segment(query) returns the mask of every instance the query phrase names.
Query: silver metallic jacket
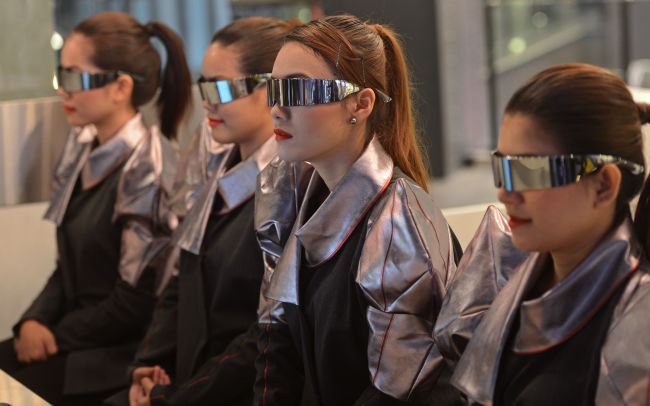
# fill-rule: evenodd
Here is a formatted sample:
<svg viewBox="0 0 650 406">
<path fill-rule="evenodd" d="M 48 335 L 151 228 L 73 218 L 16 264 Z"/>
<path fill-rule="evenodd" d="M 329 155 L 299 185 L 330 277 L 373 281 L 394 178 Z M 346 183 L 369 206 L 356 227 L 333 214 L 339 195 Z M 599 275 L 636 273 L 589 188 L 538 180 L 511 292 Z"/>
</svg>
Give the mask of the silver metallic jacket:
<svg viewBox="0 0 650 406">
<path fill-rule="evenodd" d="M 210 182 L 214 174 L 219 168 L 230 148 L 213 140 L 207 118 L 201 124 L 182 154 L 178 164 L 173 186 L 173 194 L 170 200 L 170 207 L 180 221 L 186 216 L 202 191 L 205 184 Z"/>
<path fill-rule="evenodd" d="M 123 221 L 119 274 L 123 280 L 135 286 L 146 266 L 153 261 L 169 242 L 169 235 L 177 221 L 164 202 L 163 194 L 170 190 L 176 163 L 176 153 L 170 142 L 160 134 L 156 127 L 146 129 L 139 114 L 135 114 L 108 142 L 91 151 L 91 146 L 96 136 L 96 128 L 92 125 L 73 129 L 69 136 L 54 176 L 52 199 L 44 217 L 60 225 L 63 219 L 75 185 L 80 176 L 83 190 L 87 190 L 99 184 L 122 165 L 112 221 Z"/>
<path fill-rule="evenodd" d="M 498 212 L 494 209 L 489 211 L 460 265 L 457 279 L 452 284 L 436 328 L 436 337 L 443 353 L 454 354 L 454 335 L 472 337 L 452 376 L 452 383 L 467 395 L 473 404 L 491 405 L 501 357 L 514 319 L 519 311 L 520 328 L 514 340 L 514 351 L 523 353 L 543 351 L 569 338 L 589 319 L 593 311 L 624 283 L 624 291 L 615 309 L 601 354 L 600 372 L 596 397 L 596 405 L 646 405 L 650 400 L 650 317 L 650 268 L 640 245 L 634 236 L 632 223 L 628 218 L 609 233 L 590 255 L 565 279 L 541 297 L 524 301 L 522 296 L 534 282 L 548 255 L 539 253 L 517 254 L 510 242 L 509 228 Z M 504 278 L 510 279 L 504 286 Z"/>
<path fill-rule="evenodd" d="M 368 348 L 368 367 L 375 388 L 396 398 L 405 399 L 420 385 L 431 380 L 443 360 L 433 341 L 433 328 L 448 282 L 456 269 L 449 226 L 429 195 L 394 167 L 392 161 L 375 138 L 310 219 L 305 222 L 306 208 L 301 202 L 308 199 L 318 183 L 318 175 L 307 163 L 292 164 L 276 159 L 261 173 L 256 198 L 256 227 L 260 244 L 265 255 L 265 276 L 259 312 L 260 323 L 284 323 L 282 302 L 298 304 L 298 279 L 303 249 L 306 261 L 311 267 L 326 262 L 336 254 L 369 211 L 365 241 L 355 281 L 365 295 L 368 305 L 367 319 L 370 326 Z"/>
<path fill-rule="evenodd" d="M 198 254 L 202 243 L 206 227 L 217 192 L 223 201 L 223 205 L 219 214 L 224 214 L 234 209 L 255 195 L 258 174 L 271 160 L 277 153 L 277 142 L 271 137 L 248 158 L 228 169 L 229 165 L 239 154 L 238 148 L 233 144 L 224 145 L 219 148 L 219 152 L 210 159 L 214 163 L 218 163 L 217 169 L 212 172 L 210 180 L 204 184 L 187 216 L 174 235 L 174 244 L 191 253 Z"/>
</svg>

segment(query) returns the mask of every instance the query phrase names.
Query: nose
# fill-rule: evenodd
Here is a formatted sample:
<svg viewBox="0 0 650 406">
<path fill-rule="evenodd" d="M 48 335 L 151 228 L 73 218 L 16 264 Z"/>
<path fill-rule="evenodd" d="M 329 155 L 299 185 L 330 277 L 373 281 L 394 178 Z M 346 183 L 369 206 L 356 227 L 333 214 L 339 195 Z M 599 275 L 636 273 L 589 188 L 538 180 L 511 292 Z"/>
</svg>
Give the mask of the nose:
<svg viewBox="0 0 650 406">
<path fill-rule="evenodd" d="M 57 95 L 66 100 L 70 98 L 71 94 L 65 91 L 62 87 L 58 87 L 56 90 Z"/>
<path fill-rule="evenodd" d="M 500 202 L 506 205 L 511 205 L 521 203 L 523 202 L 523 196 L 521 192 L 513 191 L 508 191 L 502 187 L 498 189 L 497 197 Z"/>
<path fill-rule="evenodd" d="M 202 103 L 203 104 L 203 108 L 208 112 L 216 112 L 217 110 L 217 106 L 219 105 L 213 104 L 215 105 L 211 104 L 204 100 Z"/>
<path fill-rule="evenodd" d="M 272 106 L 271 110 L 271 114 L 274 121 L 280 121 L 287 120 L 289 117 L 289 111 L 287 108 L 279 106 L 279 105 L 280 104 L 276 103 Z"/>
</svg>

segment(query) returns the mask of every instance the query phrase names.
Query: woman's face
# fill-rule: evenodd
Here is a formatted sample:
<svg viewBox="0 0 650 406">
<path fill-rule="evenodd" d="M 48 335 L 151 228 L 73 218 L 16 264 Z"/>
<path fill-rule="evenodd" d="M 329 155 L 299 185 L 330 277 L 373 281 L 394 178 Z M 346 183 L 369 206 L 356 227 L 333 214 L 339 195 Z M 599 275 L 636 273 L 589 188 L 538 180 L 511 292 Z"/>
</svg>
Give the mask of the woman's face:
<svg viewBox="0 0 650 406">
<path fill-rule="evenodd" d="M 269 133 L 262 135 L 271 136 L 272 124 L 270 114 L 270 109 L 267 105 L 265 86 L 260 86 L 247 96 L 236 99 L 229 103 L 221 104 L 204 104 L 214 140 L 224 144 L 229 143 L 244 144 L 260 137 L 260 132 L 266 131 Z M 205 54 L 202 67 L 202 74 L 205 79 L 228 80 L 243 78 L 247 75 L 241 71 L 239 61 L 240 55 L 235 46 L 222 46 L 219 42 L 210 44 Z"/>
<path fill-rule="evenodd" d="M 276 137 L 279 147 L 279 155 L 283 160 L 292 161 L 307 161 L 312 162 L 334 160 L 344 151 L 351 148 L 359 142 L 353 132 L 354 125 L 349 123 L 352 116 L 346 103 L 355 96 L 350 96 L 344 101 L 318 105 L 285 107 L 276 105 L 271 110 L 276 130 Z M 277 79 L 292 78 L 337 79 L 335 74 L 324 60 L 312 50 L 296 42 L 288 42 L 280 50 L 273 67 L 272 76 Z"/>
<path fill-rule="evenodd" d="M 64 109 L 68 123 L 72 126 L 81 126 L 100 123 L 115 112 L 119 105 L 111 95 L 117 83 L 113 82 L 101 87 L 86 91 L 67 92 L 61 88 L 56 91 L 63 98 Z M 95 50 L 91 40 L 83 34 L 73 33 L 67 38 L 61 53 L 61 67 L 79 72 L 86 71 L 92 73 L 99 73 L 103 71 L 91 62 L 91 56 Z"/>
<path fill-rule="evenodd" d="M 505 205 L 510 221 L 514 243 L 519 249 L 527 251 L 550 252 L 562 251 L 583 243 L 593 232 L 594 225 L 602 222 L 602 210 L 595 208 L 596 190 L 593 177 L 587 176 L 582 181 L 559 187 L 519 192 L 509 192 L 500 187 L 497 198 Z M 520 114 L 505 115 L 501 128 L 497 150 L 504 155 L 548 155 L 561 153 L 553 144 L 550 136 L 528 116 Z"/>
</svg>

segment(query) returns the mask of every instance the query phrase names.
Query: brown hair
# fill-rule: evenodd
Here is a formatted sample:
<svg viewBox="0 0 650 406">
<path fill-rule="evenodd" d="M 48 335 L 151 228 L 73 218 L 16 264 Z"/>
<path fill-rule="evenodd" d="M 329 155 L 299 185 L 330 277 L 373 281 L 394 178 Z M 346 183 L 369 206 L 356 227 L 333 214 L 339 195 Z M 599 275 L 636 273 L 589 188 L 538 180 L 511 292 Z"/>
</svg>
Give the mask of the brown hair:
<svg viewBox="0 0 650 406">
<path fill-rule="evenodd" d="M 219 43 L 225 47 L 230 46 L 235 46 L 239 55 L 240 69 L 247 75 L 268 73 L 272 71 L 274 61 L 288 33 L 302 23 L 297 19 L 286 21 L 270 17 L 253 16 L 236 20 L 215 33 L 212 38 L 211 43 Z"/>
<path fill-rule="evenodd" d="M 287 41 L 294 41 L 313 50 L 325 60 L 341 79 L 366 87 L 382 91 L 392 97 L 392 101 L 384 104 L 378 97 L 369 120 L 368 139 L 374 134 L 396 165 L 423 188 L 427 190 L 428 177 L 417 139 L 408 68 L 400 41 L 394 31 L 384 25 L 364 23 L 356 17 L 347 15 L 325 17 L 298 27 L 287 37 Z"/>
<path fill-rule="evenodd" d="M 134 86 L 131 101 L 134 107 L 139 107 L 152 99 L 160 86 L 160 94 L 157 101 L 162 133 L 171 138 L 175 137 L 179 125 L 191 102 L 191 78 L 185 57 L 183 44 L 179 36 L 165 24 L 158 22 L 150 22 L 143 26 L 127 14 L 119 12 L 104 12 L 91 17 L 83 21 L 73 29 L 73 33 L 79 33 L 89 38 L 93 42 L 94 50 L 91 60 L 98 68 L 106 70 L 119 70 L 134 74 Z M 161 58 L 149 40 L 153 36 L 158 38 L 166 48 L 167 60 L 161 79 Z"/>
<path fill-rule="evenodd" d="M 506 107 L 506 114 L 524 114 L 531 118 L 549 134 L 551 140 L 562 153 L 585 154 L 603 154 L 612 155 L 644 166 L 643 145 L 641 125 L 648 122 L 650 110 L 647 105 L 635 103 L 631 94 L 624 82 L 609 70 L 588 64 L 564 64 L 551 67 L 535 75 L 514 94 Z M 617 204 L 617 213 L 630 212 L 628 203 L 644 186 L 644 174 L 634 175 L 623 167 L 621 184 Z M 646 214 L 650 209 L 650 199 L 649 182 L 645 182 L 645 187 L 637 208 L 635 223 L 639 236 L 646 247 L 646 252 L 650 254 L 647 237 L 649 223 Z"/>
</svg>

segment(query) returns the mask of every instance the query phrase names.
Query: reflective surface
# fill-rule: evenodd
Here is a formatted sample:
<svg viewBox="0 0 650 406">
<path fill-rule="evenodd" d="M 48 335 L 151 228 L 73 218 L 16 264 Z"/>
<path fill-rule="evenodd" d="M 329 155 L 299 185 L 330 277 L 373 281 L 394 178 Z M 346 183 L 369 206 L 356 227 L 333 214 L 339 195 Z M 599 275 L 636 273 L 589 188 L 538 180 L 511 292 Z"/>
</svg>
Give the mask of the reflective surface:
<svg viewBox="0 0 650 406">
<path fill-rule="evenodd" d="M 521 191 L 556 187 L 578 182 L 583 177 L 597 171 L 600 166 L 610 163 L 618 165 L 636 175 L 642 174 L 644 170 L 643 166 L 631 162 L 620 158 L 607 155 L 561 155 L 539 156 L 504 156 L 494 151 L 492 157 L 492 169 L 496 188 L 502 187 L 509 191 Z"/>
</svg>

